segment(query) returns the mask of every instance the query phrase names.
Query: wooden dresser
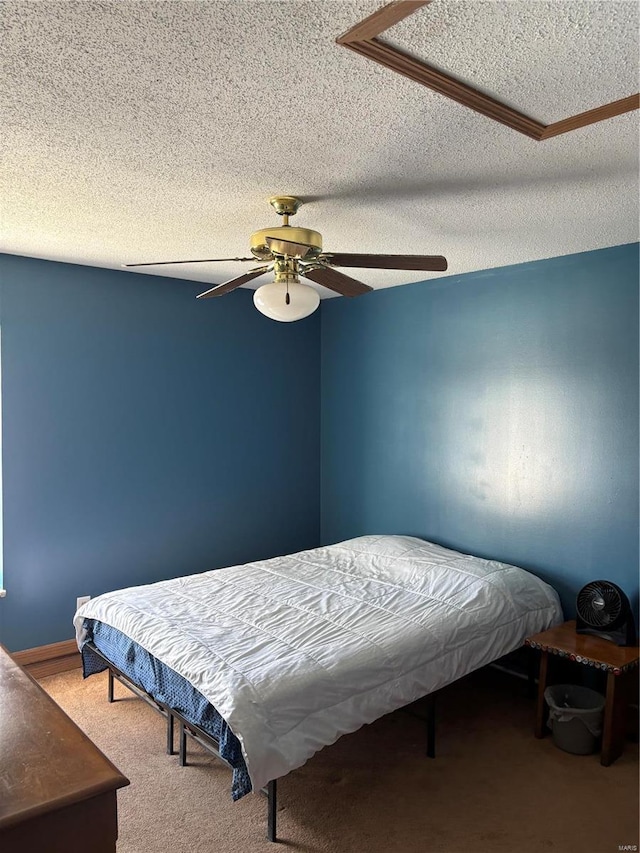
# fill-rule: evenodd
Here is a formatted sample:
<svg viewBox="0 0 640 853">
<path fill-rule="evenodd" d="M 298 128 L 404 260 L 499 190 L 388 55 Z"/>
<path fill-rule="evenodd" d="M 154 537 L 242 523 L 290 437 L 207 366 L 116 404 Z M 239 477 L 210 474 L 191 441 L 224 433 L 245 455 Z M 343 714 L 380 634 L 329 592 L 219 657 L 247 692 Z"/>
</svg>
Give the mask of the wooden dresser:
<svg viewBox="0 0 640 853">
<path fill-rule="evenodd" d="M 117 837 L 116 790 L 130 783 L 32 678 L 14 662 L 6 650 L 0 645 L 0 850 L 4 853 L 57 853 L 115 853 Z"/>
</svg>

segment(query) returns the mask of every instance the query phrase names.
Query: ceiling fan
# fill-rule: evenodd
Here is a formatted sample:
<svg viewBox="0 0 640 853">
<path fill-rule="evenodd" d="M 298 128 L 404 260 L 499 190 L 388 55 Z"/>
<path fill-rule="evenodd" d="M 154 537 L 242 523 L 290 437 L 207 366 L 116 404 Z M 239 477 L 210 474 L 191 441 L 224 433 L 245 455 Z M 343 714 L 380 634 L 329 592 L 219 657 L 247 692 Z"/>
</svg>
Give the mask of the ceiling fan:
<svg viewBox="0 0 640 853">
<path fill-rule="evenodd" d="M 261 229 L 252 234 L 250 240 L 251 257 L 223 258 L 136 263 L 123 265 L 128 268 L 172 264 L 226 262 L 262 262 L 262 265 L 199 294 L 197 299 L 221 296 L 269 272 L 274 273 L 274 281 L 259 287 L 254 294 L 254 302 L 258 310 L 270 318 L 285 322 L 301 319 L 313 313 L 319 305 L 319 295 L 315 289 L 299 281 L 301 276 L 344 296 L 353 297 L 371 291 L 371 287 L 335 269 L 335 267 L 350 267 L 440 272 L 447 270 L 447 260 L 440 256 L 335 253 L 323 251 L 322 235 L 315 230 L 289 226 L 289 217 L 293 216 L 302 204 L 301 200 L 292 196 L 275 196 L 268 201 L 283 221 L 282 226 Z"/>
</svg>

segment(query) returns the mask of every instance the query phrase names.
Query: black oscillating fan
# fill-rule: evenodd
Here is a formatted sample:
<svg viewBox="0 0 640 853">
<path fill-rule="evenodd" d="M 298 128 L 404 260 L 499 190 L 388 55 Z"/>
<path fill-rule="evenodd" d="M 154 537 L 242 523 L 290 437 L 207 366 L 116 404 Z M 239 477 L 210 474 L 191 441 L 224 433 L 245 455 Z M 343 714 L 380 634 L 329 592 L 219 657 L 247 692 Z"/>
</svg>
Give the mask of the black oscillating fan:
<svg viewBox="0 0 640 853">
<path fill-rule="evenodd" d="M 609 640 L 619 646 L 627 646 L 634 645 L 636 641 L 636 634 L 634 621 L 629 600 L 626 595 L 615 583 L 605 580 L 595 580 L 585 585 L 578 593 L 576 604 L 576 633 L 594 635 Z"/>
</svg>

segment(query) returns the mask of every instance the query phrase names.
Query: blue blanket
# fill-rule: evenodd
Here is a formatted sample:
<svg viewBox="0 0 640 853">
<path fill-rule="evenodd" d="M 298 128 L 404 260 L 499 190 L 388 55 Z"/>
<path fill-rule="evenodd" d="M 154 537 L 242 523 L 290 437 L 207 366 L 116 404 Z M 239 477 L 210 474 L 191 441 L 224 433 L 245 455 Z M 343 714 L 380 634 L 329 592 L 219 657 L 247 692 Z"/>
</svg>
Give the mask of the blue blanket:
<svg viewBox="0 0 640 853">
<path fill-rule="evenodd" d="M 87 641 L 91 641 L 100 652 L 133 682 L 161 703 L 176 710 L 188 721 L 201 728 L 218 742 L 220 755 L 233 767 L 232 790 L 232 800 L 238 800 L 253 789 L 238 739 L 214 707 L 186 680 L 119 631 L 96 620 L 85 619 L 84 624 L 87 631 Z M 101 657 L 85 644 L 82 649 L 83 673 L 86 678 L 107 668 Z"/>
</svg>

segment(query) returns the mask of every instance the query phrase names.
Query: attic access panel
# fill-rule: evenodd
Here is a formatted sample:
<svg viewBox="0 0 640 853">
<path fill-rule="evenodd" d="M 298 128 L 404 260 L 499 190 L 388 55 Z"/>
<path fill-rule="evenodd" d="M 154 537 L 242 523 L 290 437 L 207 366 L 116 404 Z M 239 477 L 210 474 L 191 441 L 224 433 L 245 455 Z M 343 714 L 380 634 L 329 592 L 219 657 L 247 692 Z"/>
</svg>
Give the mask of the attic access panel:
<svg viewBox="0 0 640 853">
<path fill-rule="evenodd" d="M 336 39 L 337 43 L 460 103 L 537 141 L 540 141 L 640 108 L 640 92 L 546 125 L 466 83 L 380 39 L 381 34 L 422 7 L 430 4 L 433 0 L 396 0 L 369 16 Z"/>
</svg>

